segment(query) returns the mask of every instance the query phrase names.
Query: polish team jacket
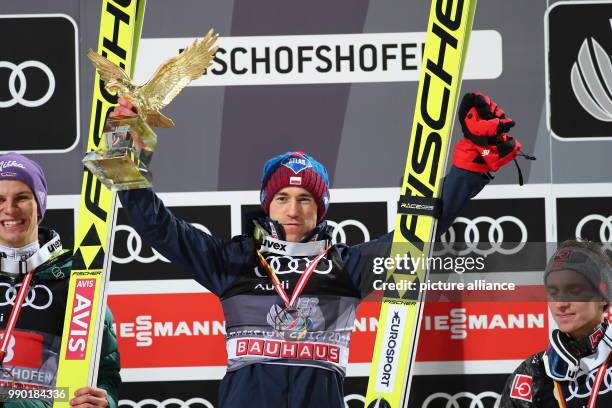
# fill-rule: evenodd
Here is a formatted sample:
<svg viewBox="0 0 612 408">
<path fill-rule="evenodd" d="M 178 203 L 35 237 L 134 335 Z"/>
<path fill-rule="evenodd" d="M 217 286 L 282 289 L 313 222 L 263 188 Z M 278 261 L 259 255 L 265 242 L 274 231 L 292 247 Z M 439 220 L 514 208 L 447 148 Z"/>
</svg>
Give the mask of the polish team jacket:
<svg viewBox="0 0 612 408">
<path fill-rule="evenodd" d="M 499 408 L 556 408 L 561 407 L 568 408 L 596 408 L 612 407 L 612 367 L 608 366 L 594 406 L 590 407 L 588 404 L 596 374 L 597 368 L 588 373 L 580 372 L 575 381 L 566 381 L 560 382 L 565 403 L 561 404 L 557 401 L 553 380 L 546 373 L 542 357 L 544 353 L 540 352 L 525 360 L 510 376 L 507 381 L 499 404 Z"/>
<path fill-rule="evenodd" d="M 374 257 L 388 256 L 392 234 L 387 234 L 376 240 L 350 247 L 344 244 L 335 244 L 320 261 L 300 296 L 294 310 L 287 310 L 258 259 L 255 251 L 260 251 L 275 272 L 289 297 L 305 268 L 329 243 L 325 239 L 303 243 L 294 243 L 275 240 L 267 236 L 256 242 L 251 236 L 242 235 L 226 241 L 205 233 L 173 215 L 150 189 L 119 191 L 119 196 L 131 224 L 142 237 L 166 258 L 190 271 L 194 279 L 220 298 L 225 316 L 228 360 L 228 371 L 234 371 L 250 364 L 261 363 L 320 367 L 344 374 L 348 360 L 348 350 L 356 309 L 361 299 L 373 290 L 372 261 Z M 439 222 L 438 232 L 444 232 L 464 205 L 482 189 L 488 181 L 481 175 L 453 167 L 446 178 L 443 191 L 443 214 Z"/>
</svg>

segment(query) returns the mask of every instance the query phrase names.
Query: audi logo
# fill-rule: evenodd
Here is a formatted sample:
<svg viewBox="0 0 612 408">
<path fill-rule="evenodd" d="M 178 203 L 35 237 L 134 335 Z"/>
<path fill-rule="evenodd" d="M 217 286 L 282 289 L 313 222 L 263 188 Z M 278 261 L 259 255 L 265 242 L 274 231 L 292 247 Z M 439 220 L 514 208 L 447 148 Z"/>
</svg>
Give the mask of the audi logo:
<svg viewBox="0 0 612 408">
<path fill-rule="evenodd" d="M 280 256 L 276 255 L 269 255 L 265 257 L 269 265 L 274 271 L 278 275 L 293 273 L 302 274 L 313 260 L 306 257 L 296 257 L 284 255 Z M 315 268 L 313 272 L 319 274 L 324 275 L 330 273 L 334 264 L 325 258 L 321 258 L 321 259 Z M 256 275 L 260 277 L 266 277 L 268 274 L 259 272 L 258 266 L 255 270 Z"/>
<path fill-rule="evenodd" d="M 580 380 L 585 374 L 579 375 L 576 379 L 568 384 L 569 395 L 565 397 L 568 402 L 575 398 L 582 399 L 588 398 L 590 396 L 593 384 L 595 380 L 596 371 L 589 373 L 583 390 L 580 390 L 579 384 L 583 382 Z M 609 367 L 606 372 L 598 395 L 602 395 L 606 394 L 612 390 L 612 367 Z"/>
<path fill-rule="evenodd" d="M 496 219 L 486 216 L 481 216 L 477 217 L 472 220 L 465 217 L 457 217 L 454 222 L 447 232 L 440 237 L 441 244 L 444 249 L 437 251 L 433 251 L 433 255 L 453 254 L 454 255 L 463 256 L 473 252 L 480 255 L 485 256 L 492 254 L 496 252 L 505 255 L 512 255 L 521 251 L 525 245 L 528 239 L 528 232 L 524 223 L 517 217 L 506 215 Z M 504 242 L 504 230 L 503 225 L 512 224 L 520 230 L 521 235 L 520 239 L 513 248 L 505 248 L 501 246 Z M 456 232 L 453 226 L 458 223 L 466 225 L 464 236 L 464 240 L 467 248 L 462 250 L 456 250 L 453 245 L 456 240 Z M 478 248 L 481 239 L 478 224 L 489 225 L 487 237 L 490 248 L 484 249 Z"/>
<path fill-rule="evenodd" d="M 357 220 L 352 219 L 348 219 L 340 222 L 339 223 L 331 220 L 327 220 L 327 224 L 333 228 L 332 234 L 332 239 L 333 243 L 346 243 L 347 239 L 347 235 L 344 228 L 348 226 L 352 226 L 358 228 L 361 232 L 363 236 L 363 241 L 360 242 L 366 242 L 370 241 L 370 235 L 369 231 L 365 225 L 361 222 Z"/>
<path fill-rule="evenodd" d="M 115 232 L 125 231 L 129 234 L 126 240 L 126 248 L 129 256 L 122 258 L 116 255 L 114 250 L 112 259 L 114 263 L 125 264 L 135 261 L 146 264 L 156 262 L 154 261 L 170 262 L 153 248 L 151 248 L 152 252 L 152 256 L 142 256 L 141 254 L 143 243 L 140 236 L 131 226 L 125 225 L 117 225 L 115 228 Z M 194 227 L 210 235 L 210 231 L 204 226 L 198 223 L 191 223 Z"/>
<path fill-rule="evenodd" d="M 502 395 L 491 391 L 487 391 L 476 394 L 467 391 L 465 392 L 460 392 L 453 395 L 442 392 L 432 394 L 423 401 L 422 408 L 428 408 L 433 401 L 439 400 L 446 401 L 445 408 L 461 408 L 460 400 L 469 400 L 469 408 L 483 408 L 490 407 L 495 408 L 499 406 L 499 401 Z M 486 400 L 490 401 L 490 403 L 485 405 Z"/>
<path fill-rule="evenodd" d="M 435 393 L 431 395 L 423 401 L 422 408 L 428 408 L 432 402 L 441 400 L 446 402 L 444 408 L 461 408 L 460 400 L 465 400 L 469 401 L 469 408 L 486 408 L 488 407 L 495 408 L 499 407 L 499 403 L 501 396 L 500 394 L 490 391 L 487 391 L 476 394 L 469 392 L 461 392 L 453 395 L 442 392 Z M 348 403 L 354 401 L 358 401 L 365 404 L 365 397 L 358 394 L 351 394 L 344 397 L 345 408 L 349 408 Z M 491 402 L 489 404 L 485 404 L 486 400 Z"/>
<path fill-rule="evenodd" d="M 172 408 L 176 406 L 180 408 L 200 407 L 211 408 L 215 408 L 207 399 L 196 397 L 186 401 L 176 398 L 169 398 L 160 402 L 154 399 L 145 399 L 137 402 L 125 399 L 119 401 L 118 405 L 121 407 L 143 408 L 149 406 L 159 407 L 162 408 L 172 406 Z"/>
<path fill-rule="evenodd" d="M 40 61 L 28 60 L 16 65 L 7 61 L 0 61 L 0 68 L 10 69 L 11 71 L 8 80 L 8 88 L 11 99 L 4 101 L 0 101 L 0 108 L 7 108 L 18 104 L 27 107 L 37 107 L 43 105 L 51 99 L 55 89 L 55 78 L 50 68 Z M 48 87 L 46 93 L 38 99 L 34 100 L 29 100 L 24 98 L 27 88 L 26 74 L 23 72 L 27 68 L 36 68 L 43 72 L 46 76 L 48 81 Z"/>
<path fill-rule="evenodd" d="M 583 234 L 583 229 L 586 224 L 590 222 L 597 221 L 601 223 L 599 230 L 599 239 L 605 249 L 612 251 L 612 215 L 607 217 L 603 215 L 599 214 L 591 214 L 582 218 L 577 224 L 575 232 L 575 236 L 581 238 L 586 238 Z"/>
<path fill-rule="evenodd" d="M 37 310 L 43 310 L 48 308 L 53 302 L 53 295 L 51 291 L 47 286 L 41 285 L 33 285 L 29 290 L 23 303 L 23 307 L 30 307 Z M 17 296 L 17 288 L 21 286 L 21 283 L 14 285 L 5 282 L 1 282 L 0 287 L 6 287 L 3 299 L 0 295 L 0 306 L 14 305 L 14 302 Z"/>
</svg>

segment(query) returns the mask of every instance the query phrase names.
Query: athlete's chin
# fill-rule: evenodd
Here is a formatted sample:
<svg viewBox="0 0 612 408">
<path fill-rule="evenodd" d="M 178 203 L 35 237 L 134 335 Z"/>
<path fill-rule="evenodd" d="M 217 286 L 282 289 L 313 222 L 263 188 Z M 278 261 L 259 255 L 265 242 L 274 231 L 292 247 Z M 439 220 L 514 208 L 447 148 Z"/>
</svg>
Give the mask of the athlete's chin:
<svg viewBox="0 0 612 408">
<path fill-rule="evenodd" d="M 565 333 L 572 333 L 578 329 L 579 328 L 579 324 L 572 318 L 566 318 L 564 319 L 557 319 L 557 325 L 560 331 L 564 332 Z"/>
<path fill-rule="evenodd" d="M 287 241 L 292 242 L 299 242 L 301 241 L 303 236 L 302 234 L 288 233 L 287 232 L 285 233 L 286 239 Z"/>
<path fill-rule="evenodd" d="M 303 227 L 299 225 L 283 225 L 283 229 L 285 234 L 286 240 L 290 242 L 300 242 L 305 235 L 305 232 Z"/>
<path fill-rule="evenodd" d="M 0 234 L 0 243 L 8 247 L 14 248 L 18 248 L 28 244 L 27 239 L 27 233 L 23 229 L 18 231 L 9 231 L 11 232 L 3 231 Z"/>
</svg>

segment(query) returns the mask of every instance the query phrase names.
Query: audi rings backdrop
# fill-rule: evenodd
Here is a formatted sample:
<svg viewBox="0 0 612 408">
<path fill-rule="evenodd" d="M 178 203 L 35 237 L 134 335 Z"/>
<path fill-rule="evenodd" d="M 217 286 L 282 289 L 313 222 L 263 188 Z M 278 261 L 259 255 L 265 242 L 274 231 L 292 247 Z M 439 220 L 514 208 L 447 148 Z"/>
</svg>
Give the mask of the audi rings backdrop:
<svg viewBox="0 0 612 408">
<path fill-rule="evenodd" d="M 417 0 L 351 0 L 291 2 L 277 0 L 175 1 L 148 0 L 135 77 L 144 82 L 159 63 L 214 26 L 221 36 L 218 58 L 207 76 L 193 82 L 164 112 L 175 120 L 176 128 L 158 131 L 159 143 L 152 165 L 156 190 L 176 214 L 212 234 L 227 238 L 243 231 L 242 214 L 258 203 L 260 169 L 267 157 L 289 150 L 305 150 L 327 165 L 332 183 L 330 219 L 336 227 L 334 239 L 354 244 L 366 241 L 391 229 L 407 148 L 429 5 Z M 462 90 L 479 90 L 493 97 L 518 124 L 511 134 L 521 140 L 524 151 L 538 156 L 535 162 L 520 161 L 527 185 L 518 187 L 516 169 L 511 164 L 498 172 L 495 179 L 471 202 L 444 239 L 465 244 L 444 244 L 441 250 L 499 259 L 491 271 L 498 280 L 538 285 L 548 250 L 533 250 L 541 244 L 579 236 L 605 242 L 609 251 L 612 237 L 612 91 L 602 75 L 612 52 L 612 2 L 521 0 L 485 0 L 478 4 Z M 81 179 L 81 164 L 93 85 L 93 70 L 83 53 L 97 44 L 100 4 L 96 1 L 63 0 L 39 1 L 3 0 L 0 4 L 0 151 L 20 151 L 30 154 L 45 167 L 51 195 L 45 223 L 59 230 L 67 244 L 71 244 Z M 128 224 L 120 209 L 117 222 L 109 301 L 115 316 L 122 361 L 121 407 L 181 405 L 211 407 L 217 406 L 217 386 L 225 371 L 224 324 L 218 300 L 145 244 Z M 413 407 L 493 407 L 508 375 L 522 359 L 543 348 L 552 324 L 541 298 L 534 302 L 429 302 L 425 308 L 414 380 Z M 345 390 L 347 407 L 362 407 L 377 323 L 377 303 L 364 302 L 356 319 Z M 454 143 L 462 137 L 455 126 Z"/>
</svg>

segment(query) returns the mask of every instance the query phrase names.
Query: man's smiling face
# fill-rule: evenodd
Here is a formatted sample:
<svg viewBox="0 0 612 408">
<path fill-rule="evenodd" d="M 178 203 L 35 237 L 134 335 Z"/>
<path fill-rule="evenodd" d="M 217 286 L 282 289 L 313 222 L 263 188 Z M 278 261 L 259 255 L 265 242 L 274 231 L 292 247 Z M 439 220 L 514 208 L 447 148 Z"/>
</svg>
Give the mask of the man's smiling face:
<svg viewBox="0 0 612 408">
<path fill-rule="evenodd" d="M 26 184 L 20 181 L 12 180 L 0 180 L 0 244 L 8 247 L 17 248 L 21 247 L 36 241 L 38 237 L 38 208 L 36 200 L 32 191 Z"/>
</svg>

